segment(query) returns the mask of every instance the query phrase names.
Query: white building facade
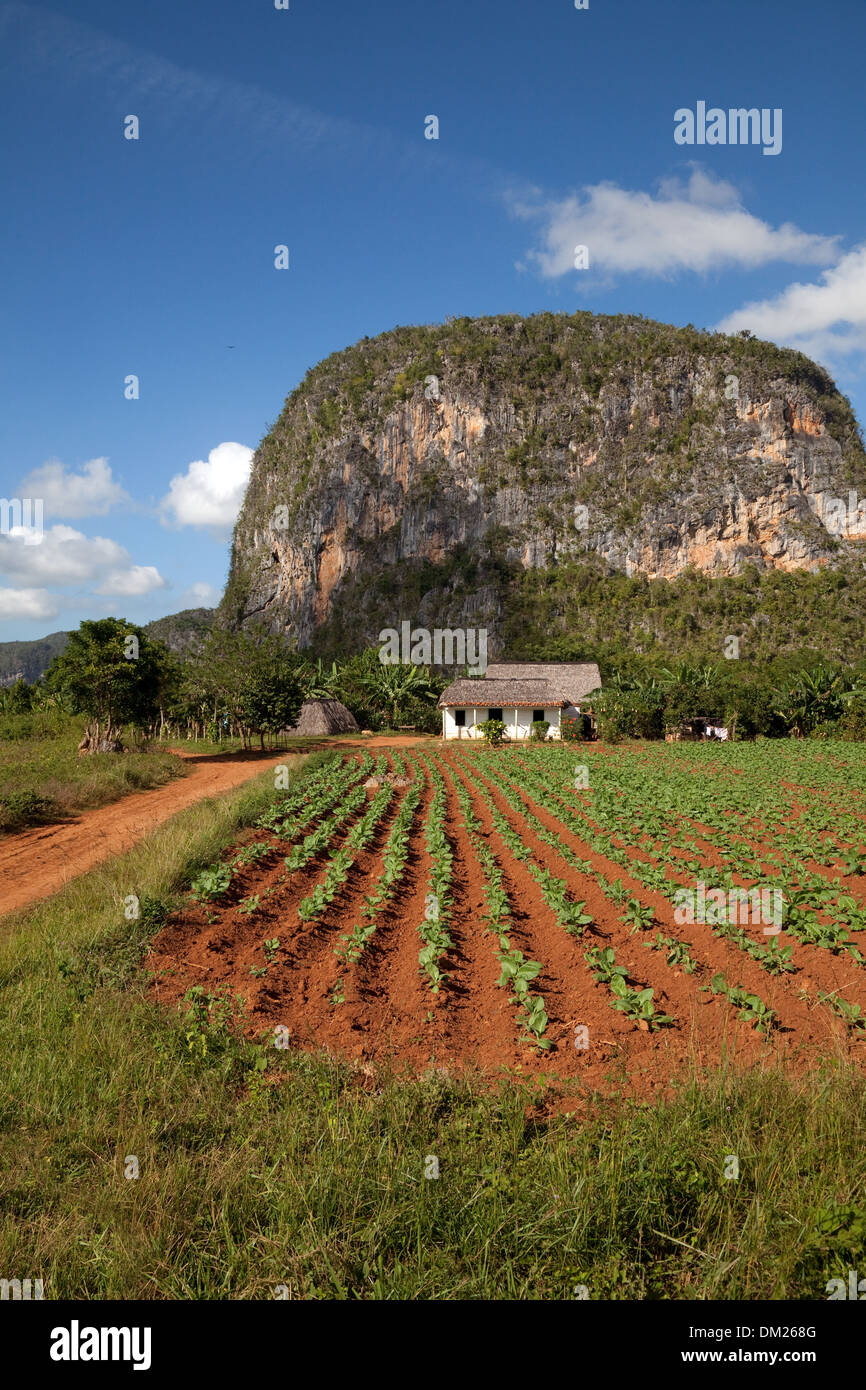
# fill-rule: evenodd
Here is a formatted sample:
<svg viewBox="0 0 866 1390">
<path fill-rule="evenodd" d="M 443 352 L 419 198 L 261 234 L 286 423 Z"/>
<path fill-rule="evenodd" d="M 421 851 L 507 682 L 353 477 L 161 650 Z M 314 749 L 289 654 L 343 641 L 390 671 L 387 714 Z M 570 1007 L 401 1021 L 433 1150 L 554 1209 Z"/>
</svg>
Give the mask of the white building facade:
<svg viewBox="0 0 866 1390">
<path fill-rule="evenodd" d="M 550 726 L 547 732 L 547 738 L 560 738 L 562 714 L 569 711 L 560 706 L 528 706 L 522 705 L 488 706 L 475 704 L 466 706 L 443 707 L 443 737 L 448 739 L 484 736 L 477 725 L 491 718 L 501 719 L 505 725 L 506 735 L 515 740 L 530 737 L 532 723 L 537 720 L 546 720 Z M 575 716 L 579 712 L 572 710 Z"/>
<path fill-rule="evenodd" d="M 446 740 L 484 737 L 479 725 L 489 719 L 502 719 L 507 739 L 517 741 L 531 738 L 532 723 L 542 720 L 548 723 L 547 739 L 560 739 L 564 721 L 580 719 L 587 705 L 586 695 L 602 686 L 596 664 L 539 663 L 496 663 L 489 665 L 484 677 L 460 679 L 452 683 L 443 693 L 438 703 L 442 711 L 442 735 Z"/>
</svg>

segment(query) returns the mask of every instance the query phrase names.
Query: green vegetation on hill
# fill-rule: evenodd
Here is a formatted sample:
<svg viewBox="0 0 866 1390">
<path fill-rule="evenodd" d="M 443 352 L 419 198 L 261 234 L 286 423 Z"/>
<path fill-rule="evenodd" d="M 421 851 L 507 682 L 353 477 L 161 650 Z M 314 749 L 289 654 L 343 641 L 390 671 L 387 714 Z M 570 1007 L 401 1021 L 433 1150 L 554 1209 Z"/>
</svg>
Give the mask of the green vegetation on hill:
<svg viewBox="0 0 866 1390">
<path fill-rule="evenodd" d="M 511 658 L 575 660 L 595 659 L 610 667 L 635 656 L 656 660 L 714 661 L 724 655 L 727 637 L 738 636 L 741 661 L 761 664 L 806 652 L 846 664 L 866 660 L 866 568 L 853 565 L 821 571 L 758 571 L 752 565 L 736 576 L 713 578 L 692 569 L 671 580 L 605 573 L 599 565 L 566 563 L 552 569 L 514 572 L 503 627 L 503 646 Z"/>
<path fill-rule="evenodd" d="M 145 624 L 143 630 L 149 637 L 164 644 L 171 652 L 182 656 L 199 651 L 213 627 L 217 616 L 217 609 L 196 608 L 182 611 Z"/>
<path fill-rule="evenodd" d="M 40 678 L 53 660 L 65 647 L 69 634 L 64 631 L 58 631 L 43 638 L 30 641 L 16 641 L 0 642 L 0 685 L 11 683 L 19 677 L 30 683 Z"/>
</svg>

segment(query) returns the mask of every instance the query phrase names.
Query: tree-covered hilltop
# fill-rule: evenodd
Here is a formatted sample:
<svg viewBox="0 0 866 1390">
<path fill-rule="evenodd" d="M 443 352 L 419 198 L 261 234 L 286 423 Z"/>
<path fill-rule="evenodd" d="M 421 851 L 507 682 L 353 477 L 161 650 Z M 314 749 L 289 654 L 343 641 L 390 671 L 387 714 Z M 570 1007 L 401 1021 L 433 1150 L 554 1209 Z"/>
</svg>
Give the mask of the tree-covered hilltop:
<svg viewBox="0 0 866 1390">
<path fill-rule="evenodd" d="M 193 654 L 201 649 L 214 625 L 217 617 L 217 610 L 199 607 L 182 611 L 153 621 L 144 626 L 144 630 L 150 638 L 161 642 L 172 652 L 178 655 Z"/>
<path fill-rule="evenodd" d="M 583 566 L 603 585 L 621 575 L 674 580 L 692 567 L 714 578 L 756 572 L 860 568 L 866 536 L 866 516 L 849 509 L 843 527 L 827 523 L 827 500 L 866 496 L 866 457 L 854 413 L 825 370 L 798 352 L 753 338 L 674 327 L 635 316 L 580 313 L 450 320 L 442 325 L 398 328 L 332 355 L 307 374 L 256 451 L 247 495 L 235 529 L 229 580 L 220 613 L 231 626 L 262 622 L 305 646 L 348 644 L 357 651 L 400 616 L 426 626 L 487 626 L 504 652 L 510 612 L 518 608 L 533 630 L 544 631 L 543 610 L 531 602 L 549 587 L 559 591 L 570 565 Z"/>
<path fill-rule="evenodd" d="M 62 651 L 68 640 L 69 632 L 59 631 L 42 638 L 29 641 L 14 641 L 0 642 L 0 686 L 9 685 L 20 679 L 29 682 L 36 681 L 44 674 L 54 657 Z"/>
<path fill-rule="evenodd" d="M 70 636 L 69 631 L 59 631 L 43 638 L 25 642 L 0 642 L 0 686 L 13 684 L 19 678 L 29 683 L 37 681 L 45 674 L 55 657 L 65 649 Z M 195 608 L 179 612 L 151 622 L 143 626 L 143 631 L 151 638 L 161 642 L 172 652 L 181 655 L 198 651 L 216 621 L 217 609 Z"/>
</svg>

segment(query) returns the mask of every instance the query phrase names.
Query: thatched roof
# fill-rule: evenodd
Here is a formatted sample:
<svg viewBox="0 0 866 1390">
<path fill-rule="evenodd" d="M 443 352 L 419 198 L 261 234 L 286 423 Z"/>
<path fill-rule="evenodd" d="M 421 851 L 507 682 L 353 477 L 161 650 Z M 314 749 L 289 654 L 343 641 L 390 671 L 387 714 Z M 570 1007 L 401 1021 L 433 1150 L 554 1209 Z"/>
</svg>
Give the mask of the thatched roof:
<svg viewBox="0 0 866 1390">
<path fill-rule="evenodd" d="M 438 706 L 513 707 L 554 708 L 577 704 L 590 692 L 600 688 L 602 682 L 596 663 L 489 663 L 484 678 L 458 680 L 449 685 L 440 698 Z"/>
<path fill-rule="evenodd" d="M 298 735 L 317 735 L 354 732 L 359 732 L 359 727 L 353 715 L 340 701 L 334 699 L 306 700 L 301 707 L 297 725 L 291 732 Z"/>
<path fill-rule="evenodd" d="M 511 706 L 532 707 L 564 707 L 571 702 L 560 692 L 552 691 L 547 681 L 527 679 L 521 680 L 492 679 L 485 677 L 477 679 L 461 679 L 454 682 L 444 691 L 439 701 L 439 706 L 473 706 L 482 708 Z"/>
<path fill-rule="evenodd" d="M 552 690 L 562 693 L 569 703 L 576 704 L 587 695 L 601 687 L 601 677 L 597 663 L 509 663 L 488 663 L 485 677 L 493 679 L 540 679 L 548 682 Z"/>
</svg>

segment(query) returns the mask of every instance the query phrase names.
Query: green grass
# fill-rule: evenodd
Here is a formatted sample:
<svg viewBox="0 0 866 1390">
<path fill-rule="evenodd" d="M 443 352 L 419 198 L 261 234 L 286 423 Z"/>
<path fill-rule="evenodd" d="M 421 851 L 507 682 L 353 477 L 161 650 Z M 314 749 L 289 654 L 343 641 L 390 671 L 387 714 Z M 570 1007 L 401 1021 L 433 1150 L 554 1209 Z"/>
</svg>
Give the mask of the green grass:
<svg viewBox="0 0 866 1390">
<path fill-rule="evenodd" d="M 696 1074 L 666 1102 L 655 1107 L 583 1095 L 578 1082 L 547 1090 L 505 1077 L 455 1080 L 437 1072 L 410 1083 L 388 1074 L 365 1078 L 329 1058 L 244 1043 L 202 1007 L 188 1018 L 150 1002 L 141 965 L 143 949 L 192 874 L 216 858 L 273 796 L 271 774 L 227 797 L 198 804 L 40 907 L 0 922 L 0 1041 L 5 1065 L 0 1107 L 0 1271 L 6 1277 L 42 1277 L 47 1298 L 272 1298 L 277 1285 L 305 1298 L 569 1298 L 584 1284 L 591 1298 L 824 1299 L 826 1280 L 857 1266 L 866 1234 L 862 1125 L 866 1088 L 862 1075 L 833 1062 L 799 1082 L 773 1072 Z M 142 904 L 139 921 L 125 921 L 121 901 L 134 892 Z M 565 1093 L 578 1098 L 580 1118 L 559 1114 L 556 1100 Z M 739 1155 L 739 1180 L 724 1177 L 726 1155 Z M 439 1159 L 439 1178 L 425 1178 L 428 1155 Z M 140 1177 L 123 1176 L 130 1155 L 138 1157 Z M 611 1085 L 628 1090 L 628 1076 L 612 1073 Z"/>
<path fill-rule="evenodd" d="M 159 786 L 185 774 L 183 763 L 164 750 L 78 757 L 77 747 L 83 733 L 83 720 L 71 717 L 29 715 L 0 721 L 0 834 L 17 831 L 29 825 L 54 822 L 74 813 L 118 800 L 129 793 Z"/>
</svg>

